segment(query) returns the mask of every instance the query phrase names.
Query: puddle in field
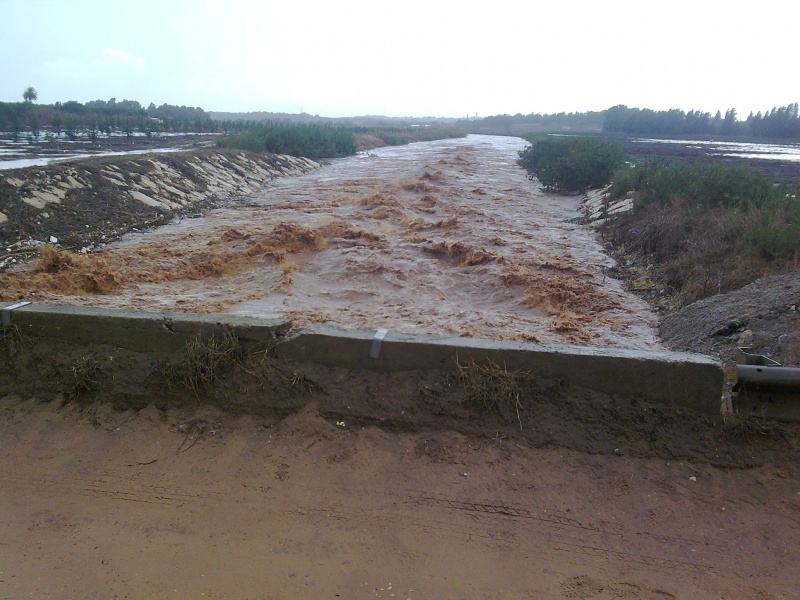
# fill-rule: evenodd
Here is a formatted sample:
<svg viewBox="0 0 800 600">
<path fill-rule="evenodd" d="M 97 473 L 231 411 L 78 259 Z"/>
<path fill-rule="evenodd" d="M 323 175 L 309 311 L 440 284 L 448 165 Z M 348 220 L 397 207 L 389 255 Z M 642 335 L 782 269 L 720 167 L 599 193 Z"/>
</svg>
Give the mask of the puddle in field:
<svg viewBox="0 0 800 600">
<path fill-rule="evenodd" d="M 187 150 L 188 147 L 166 148 L 134 150 L 114 152 L 100 152 L 92 154 L 87 153 L 65 154 L 58 156 L 51 156 L 32 158 L 27 158 L 4 160 L 0 161 L 0 171 L 25 168 L 37 166 L 42 166 L 54 164 L 60 162 L 81 159 L 117 156 L 123 156 L 145 154 L 179 152 Z"/>
<path fill-rule="evenodd" d="M 713 156 L 717 156 L 800 162 L 800 145 L 794 144 L 777 144 L 742 142 L 731 142 L 700 140 L 642 138 L 633 140 L 637 142 L 686 145 L 691 148 L 706 149 Z"/>
<path fill-rule="evenodd" d="M 568 221 L 578 216 L 579 198 L 544 194 L 514 162 L 526 142 L 516 137 L 473 136 L 385 149 L 339 160 L 305 176 L 277 179 L 259 193 L 239 200 L 200 219 L 186 220 L 147 233 L 130 236 L 95 256 L 74 258 L 74 264 L 58 273 L 16 274 L 17 283 L 61 295 L 66 302 L 150 310 L 205 312 L 224 311 L 241 315 L 290 316 L 297 326 L 318 322 L 344 327 L 557 343 L 572 343 L 646 349 L 660 348 L 654 329 L 656 319 L 644 302 L 623 290 L 620 282 L 604 276 L 604 267 L 612 265 L 592 232 Z"/>
<path fill-rule="evenodd" d="M 58 133 L 50 131 L 43 134 L 19 136 L 6 132 L 0 132 L 0 172 L 17 169 L 55 164 L 59 162 L 102 157 L 121 156 L 169 152 L 179 152 L 189 149 L 191 145 L 206 142 L 211 143 L 218 133 L 176 133 L 162 132 L 151 138 L 140 132 L 134 132 L 129 136 L 120 132 L 102 135 L 96 143 L 91 141 L 86 132 L 80 132 L 71 140 L 65 132 Z M 155 146 L 141 148 L 136 145 L 142 143 Z M 177 139 L 186 142 L 175 147 Z M 121 148 L 121 150 L 109 150 L 109 148 Z"/>
</svg>

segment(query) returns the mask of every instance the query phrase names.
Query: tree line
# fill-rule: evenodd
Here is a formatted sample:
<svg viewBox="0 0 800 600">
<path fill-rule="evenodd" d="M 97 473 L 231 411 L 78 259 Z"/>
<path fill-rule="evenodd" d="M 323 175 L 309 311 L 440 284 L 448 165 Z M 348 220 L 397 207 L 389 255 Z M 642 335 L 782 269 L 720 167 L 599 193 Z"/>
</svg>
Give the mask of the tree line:
<svg viewBox="0 0 800 600">
<path fill-rule="evenodd" d="M 161 133 L 174 133 L 235 132 L 252 127 L 253 123 L 245 121 L 217 121 L 201 108 L 163 104 L 157 107 L 153 102 L 146 107 L 134 100 L 96 100 L 83 103 L 75 101 L 58 102 L 47 105 L 32 104 L 36 97 L 32 87 L 24 93 L 24 102 L 0 102 L 0 132 L 8 132 L 15 136 L 24 132 L 37 138 L 43 130 L 56 134 L 63 134 L 73 139 L 79 135 L 86 135 L 90 138 L 121 132 L 131 136 L 135 132 L 142 132 L 149 136 Z"/>
<path fill-rule="evenodd" d="M 794 140 L 800 139 L 800 116 L 797 102 L 786 106 L 773 108 L 765 113 L 750 113 L 745 121 L 739 120 L 735 108 L 728 109 L 724 115 L 719 111 L 712 117 L 710 112 L 692 111 L 686 112 L 676 109 L 661 111 L 655 111 L 650 109 L 628 108 L 625 104 L 606 109 L 603 124 L 603 131 L 609 133 L 620 133 L 636 135 L 657 135 L 672 136 L 703 135 Z"/>
<path fill-rule="evenodd" d="M 732 108 L 723 113 L 719 110 L 713 115 L 709 112 L 675 109 L 658 111 L 650 109 L 630 108 L 624 105 L 614 106 L 604 111 L 545 114 L 536 113 L 511 115 L 507 114 L 460 120 L 455 125 L 469 133 L 486 133 L 524 136 L 537 133 L 600 133 L 675 137 L 682 136 L 721 136 L 733 138 L 756 138 L 782 140 L 800 140 L 800 113 L 797 102 L 786 106 L 773 108 L 765 113 L 752 113 L 744 120 L 740 120 L 736 110 Z"/>
<path fill-rule="evenodd" d="M 783 107 L 775 107 L 765 113 L 751 113 L 746 120 L 739 120 L 735 109 L 728 109 L 725 114 L 697 111 L 640 109 L 619 105 L 602 111 L 544 114 L 507 114 L 457 120 L 446 119 L 449 125 L 468 133 L 488 133 L 524 136 L 528 134 L 550 132 L 575 133 L 599 133 L 658 136 L 716 136 L 786 140 L 800 140 L 800 111 L 797 102 Z M 196 133 L 203 132 L 236 133 L 252 130 L 268 114 L 274 116 L 269 122 L 323 122 L 332 125 L 356 125 L 353 119 L 329 119 L 305 114 L 248 113 L 238 120 L 235 113 L 216 113 L 217 119 L 201 108 L 151 103 L 146 107 L 134 100 L 94 100 L 83 104 L 76 101 L 58 102 L 51 105 L 33 104 L 39 95 L 32 86 L 23 92 L 24 102 L 0 102 L 0 132 L 9 132 L 16 136 L 23 132 L 37 137 L 42 129 L 71 137 L 81 134 L 91 137 L 114 132 L 156 134 L 161 133 Z"/>
<path fill-rule="evenodd" d="M 524 114 L 518 113 L 514 115 L 507 114 L 490 116 L 479 119 L 464 119 L 457 121 L 456 126 L 470 133 L 502 133 L 510 135 L 518 135 L 547 132 L 600 132 L 603 125 L 604 111 L 543 114 L 536 113 Z"/>
</svg>

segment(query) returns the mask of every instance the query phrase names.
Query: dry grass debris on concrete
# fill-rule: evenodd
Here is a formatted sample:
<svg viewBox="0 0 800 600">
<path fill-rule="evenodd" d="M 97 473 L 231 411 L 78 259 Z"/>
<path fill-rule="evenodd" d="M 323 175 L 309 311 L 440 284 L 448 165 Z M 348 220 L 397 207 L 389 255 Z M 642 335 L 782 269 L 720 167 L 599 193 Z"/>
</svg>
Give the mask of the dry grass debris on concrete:
<svg viewBox="0 0 800 600">
<path fill-rule="evenodd" d="M 481 364 L 473 360 L 463 362 L 457 361 L 455 378 L 458 384 L 463 390 L 463 401 L 474 408 L 478 414 L 498 414 L 507 422 L 516 421 L 522 432 L 527 424 L 522 419 L 536 418 L 534 404 L 542 400 L 558 402 L 561 392 L 561 386 L 556 382 L 546 382 L 535 376 L 529 371 L 520 370 L 510 371 L 504 366 L 499 365 L 490 358 Z"/>
<path fill-rule="evenodd" d="M 192 337 L 186 345 L 178 361 L 165 369 L 164 375 L 167 381 L 172 384 L 179 384 L 191 389 L 195 396 L 199 399 L 201 393 L 209 391 L 219 380 L 226 373 L 231 370 L 233 366 L 243 361 L 245 354 L 235 333 L 229 328 L 225 328 L 223 335 L 202 336 L 198 334 Z"/>
<path fill-rule="evenodd" d="M 101 365 L 95 356 L 89 355 L 85 355 L 75 360 L 71 367 L 71 384 L 66 394 L 65 398 L 70 401 L 84 402 L 96 389 L 101 382 L 103 374 Z"/>
</svg>

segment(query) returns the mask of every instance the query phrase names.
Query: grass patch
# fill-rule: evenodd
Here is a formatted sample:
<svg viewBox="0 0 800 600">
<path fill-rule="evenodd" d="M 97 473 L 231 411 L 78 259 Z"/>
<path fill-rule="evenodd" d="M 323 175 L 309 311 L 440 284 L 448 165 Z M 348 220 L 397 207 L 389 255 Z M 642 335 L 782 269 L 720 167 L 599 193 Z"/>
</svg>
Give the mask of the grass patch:
<svg viewBox="0 0 800 600">
<path fill-rule="evenodd" d="M 312 395 L 315 393 L 324 393 L 322 386 L 303 373 L 296 371 L 292 371 L 287 373 L 277 368 L 278 373 L 290 396 L 301 396 Z"/>
<path fill-rule="evenodd" d="M 725 416 L 723 421 L 722 430 L 725 436 L 730 439 L 751 442 L 760 438 L 774 438 L 783 436 L 783 430 L 781 424 L 772 420 L 768 420 L 756 414 L 748 414 L 735 412 Z"/>
<path fill-rule="evenodd" d="M 93 394 L 97 389 L 102 377 L 103 372 L 99 361 L 93 356 L 84 356 L 75 361 L 70 368 L 71 376 L 71 380 L 70 387 L 66 396 L 66 401 L 75 401 L 82 404 L 86 402 Z"/>
<path fill-rule="evenodd" d="M 529 371 L 509 371 L 505 366 L 501 366 L 489 358 L 485 363 L 478 363 L 473 360 L 463 362 L 457 361 L 456 379 L 465 394 L 462 401 L 484 413 L 492 413 L 497 414 L 507 421 L 516 419 L 521 431 L 523 427 L 523 409 L 522 398 L 530 391 L 531 385 L 536 380 Z"/>
<path fill-rule="evenodd" d="M 237 337 L 231 329 L 226 327 L 221 335 L 202 336 L 198 334 L 192 337 L 184 348 L 181 358 L 177 363 L 166 368 L 164 374 L 167 382 L 173 385 L 181 385 L 192 390 L 198 399 L 201 392 L 207 391 L 219 382 L 220 378 L 227 373 L 235 366 L 243 362 L 245 355 Z"/>
<path fill-rule="evenodd" d="M 16 357 L 20 350 L 27 345 L 29 341 L 18 326 L 11 324 L 6 325 L 0 325 L 0 349 L 4 350 L 10 358 Z"/>
</svg>

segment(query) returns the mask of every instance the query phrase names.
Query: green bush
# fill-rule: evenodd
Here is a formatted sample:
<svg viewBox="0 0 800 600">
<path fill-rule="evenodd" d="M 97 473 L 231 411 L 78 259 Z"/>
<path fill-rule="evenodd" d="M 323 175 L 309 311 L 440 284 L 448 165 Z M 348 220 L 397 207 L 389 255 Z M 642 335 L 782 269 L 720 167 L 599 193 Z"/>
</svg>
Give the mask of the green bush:
<svg viewBox="0 0 800 600">
<path fill-rule="evenodd" d="M 220 142 L 220 146 L 243 149 L 259 152 L 269 152 L 313 159 L 342 157 L 355 154 L 357 149 L 356 141 L 351 129 L 341 128 L 315 124 L 298 124 L 269 122 L 256 125 L 248 131 L 223 138 Z"/>
<path fill-rule="evenodd" d="M 377 128 L 371 132 L 383 140 L 387 145 L 394 146 L 402 145 L 414 142 L 429 141 L 433 141 L 442 139 L 461 138 L 466 136 L 465 132 L 459 129 L 444 127 L 409 127 L 405 128 Z"/>
<path fill-rule="evenodd" d="M 519 153 L 517 164 L 525 168 L 531 178 L 536 177 L 546 189 L 553 191 L 577 192 L 592 188 L 602 187 L 608 184 L 614 171 L 625 163 L 626 155 L 619 144 L 589 137 L 546 137 L 535 141 Z"/>
<path fill-rule="evenodd" d="M 705 162 L 685 163 L 654 160 L 623 168 L 615 173 L 610 193 L 612 198 L 620 198 L 630 191 L 637 191 L 642 205 L 654 202 L 671 202 L 677 199 L 702 207 L 708 208 L 718 206 L 738 209 L 781 200 L 786 195 L 759 171 L 746 167 L 734 167 Z"/>
<path fill-rule="evenodd" d="M 613 199 L 632 192 L 637 199 L 635 211 L 609 223 L 605 234 L 612 245 L 624 252 L 646 257 L 645 262 L 651 266 L 654 280 L 673 294 L 677 307 L 711 295 L 740 288 L 763 276 L 797 269 L 800 258 L 800 191 L 775 185 L 759 171 L 745 167 L 733 167 L 711 163 L 692 163 L 650 161 L 620 170 L 615 174 L 610 192 Z"/>
<path fill-rule="evenodd" d="M 764 260 L 771 262 L 786 262 L 796 266 L 797 259 L 800 258 L 800 201 L 796 193 L 784 194 L 760 207 L 758 220 L 754 220 L 753 226 L 748 230 L 745 240 Z"/>
</svg>

